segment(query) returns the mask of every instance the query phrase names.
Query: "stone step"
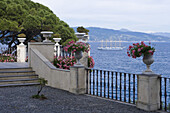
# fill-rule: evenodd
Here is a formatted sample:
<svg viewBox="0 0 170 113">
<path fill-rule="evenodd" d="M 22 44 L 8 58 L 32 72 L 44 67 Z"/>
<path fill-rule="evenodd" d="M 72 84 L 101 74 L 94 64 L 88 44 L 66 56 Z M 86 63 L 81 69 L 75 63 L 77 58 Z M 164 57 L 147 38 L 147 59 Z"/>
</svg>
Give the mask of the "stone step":
<svg viewBox="0 0 170 113">
<path fill-rule="evenodd" d="M 38 81 L 37 83 L 26 83 L 14 84 L 1 84 L 0 87 L 11 87 L 22 86 L 26 86 L 35 85 L 39 85 Z"/>
<path fill-rule="evenodd" d="M 1 73 L 0 71 L 0 76 L 3 75 L 22 75 L 35 74 L 35 71 L 2 71 Z"/>
<path fill-rule="evenodd" d="M 25 75 L 0 75 L 0 80 L 5 80 L 14 79 L 18 79 L 31 78 L 38 78 L 38 75 L 34 74 L 29 74 Z"/>
<path fill-rule="evenodd" d="M 25 83 L 38 83 L 38 78 L 31 78 L 27 79 L 16 79 L 4 80 L 0 80 L 0 85 L 10 84 L 14 84 Z"/>
<path fill-rule="evenodd" d="M 23 68 L 0 68 L 0 72 L 13 71 L 32 71 L 32 68 L 30 67 L 25 67 Z"/>
</svg>

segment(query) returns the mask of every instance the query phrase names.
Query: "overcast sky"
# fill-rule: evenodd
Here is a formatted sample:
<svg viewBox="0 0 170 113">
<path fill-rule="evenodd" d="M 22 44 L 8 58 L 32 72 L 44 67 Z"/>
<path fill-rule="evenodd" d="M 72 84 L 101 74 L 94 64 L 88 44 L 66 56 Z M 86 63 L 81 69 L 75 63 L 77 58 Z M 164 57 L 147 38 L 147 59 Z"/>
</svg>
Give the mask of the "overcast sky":
<svg viewBox="0 0 170 113">
<path fill-rule="evenodd" d="M 72 27 L 78 26 L 93 27 L 98 27 L 115 29 L 119 29 L 124 28 L 135 31 L 154 32 L 170 32 L 170 0 L 32 0 L 32 1 L 40 3 L 50 8 L 59 18 L 67 23 Z"/>
</svg>

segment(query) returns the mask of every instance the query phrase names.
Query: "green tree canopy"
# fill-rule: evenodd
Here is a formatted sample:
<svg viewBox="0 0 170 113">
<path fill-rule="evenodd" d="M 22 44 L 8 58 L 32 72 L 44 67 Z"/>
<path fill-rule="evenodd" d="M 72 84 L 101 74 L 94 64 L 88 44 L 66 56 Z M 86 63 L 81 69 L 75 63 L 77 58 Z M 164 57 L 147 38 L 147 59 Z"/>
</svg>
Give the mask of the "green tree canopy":
<svg viewBox="0 0 170 113">
<path fill-rule="evenodd" d="M 89 30 L 85 28 L 82 26 L 77 28 L 77 32 L 82 33 L 86 33 L 87 36 L 89 31 Z"/>
<path fill-rule="evenodd" d="M 76 36 L 74 34 L 74 30 L 71 28 L 70 28 L 68 24 L 61 20 L 47 7 L 41 4 L 32 2 L 31 0 L 1 0 L 0 3 L 0 42 L 3 44 L 8 44 L 10 48 L 14 43 L 14 45 L 18 44 L 17 38 L 19 33 L 20 34 L 22 33 L 26 34 L 26 43 L 33 39 L 35 39 L 41 35 L 40 32 L 44 30 L 49 30 L 54 32 L 55 33 L 60 34 L 61 38 L 62 38 L 61 43 L 62 43 L 69 39 L 77 40 Z"/>
</svg>

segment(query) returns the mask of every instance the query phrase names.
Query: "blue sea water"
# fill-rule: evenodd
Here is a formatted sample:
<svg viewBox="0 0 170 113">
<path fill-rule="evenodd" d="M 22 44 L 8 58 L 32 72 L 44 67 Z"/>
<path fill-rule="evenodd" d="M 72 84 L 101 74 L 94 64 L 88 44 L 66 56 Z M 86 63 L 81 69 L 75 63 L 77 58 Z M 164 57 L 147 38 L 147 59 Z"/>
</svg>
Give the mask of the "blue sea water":
<svg viewBox="0 0 170 113">
<path fill-rule="evenodd" d="M 135 59 L 131 57 L 128 57 L 127 52 L 128 47 L 134 43 L 132 42 L 123 42 L 122 45 L 125 49 L 121 51 L 100 50 L 98 50 L 98 47 L 102 46 L 100 42 L 90 42 L 91 48 L 90 55 L 94 58 L 95 64 L 95 65 L 94 69 L 107 70 L 119 72 L 129 73 L 136 74 L 141 74 L 145 69 L 146 71 L 146 65 L 143 63 L 142 58 L 144 57 L 137 58 Z M 159 74 L 165 77 L 166 77 L 170 78 L 170 42 L 153 42 L 152 41 L 151 46 L 155 47 L 156 51 L 154 54 L 154 62 L 151 66 L 152 71 L 156 74 Z M 166 86 L 168 88 L 167 91 L 167 106 L 170 102 L 170 89 L 169 85 L 170 83 L 170 79 Z M 162 82 L 162 94 L 163 92 L 162 98 L 163 106 L 165 106 L 164 87 L 165 89 L 164 82 L 163 80 Z M 137 98 L 137 85 L 135 82 L 135 101 Z M 92 85 L 90 86 L 95 87 L 95 94 L 97 85 L 93 86 L 93 83 L 90 84 Z M 120 94 L 120 90 L 118 88 L 118 95 Z M 133 95 L 133 91 L 130 91 L 131 95 L 132 96 Z M 93 77 L 91 77 L 92 82 L 93 81 Z M 91 89 L 91 92 L 93 92 L 93 89 Z M 103 94 L 105 92 L 102 92 L 102 96 Z M 124 89 L 121 90 L 124 92 Z M 102 77 L 102 81 L 103 83 L 103 79 Z M 118 77 L 118 81 L 119 83 L 119 79 Z M 116 94 L 115 92 L 114 90 L 114 94 Z M 119 99 L 120 99 L 119 95 L 118 98 Z M 126 97 L 127 99 L 129 98 L 127 97 Z M 133 97 L 131 97 L 132 100 Z"/>
<path fill-rule="evenodd" d="M 96 48 L 101 46 L 101 43 L 99 42 L 90 42 L 91 48 L 90 55 L 93 56 L 95 63 L 95 69 L 102 69 L 115 71 L 120 72 L 130 73 L 137 74 L 141 74 L 145 69 L 146 71 L 146 66 L 143 62 L 141 57 L 135 59 L 127 56 L 127 49 L 131 44 L 132 46 L 133 42 L 122 42 L 121 46 L 125 47 L 125 49 L 121 51 L 115 51 L 103 50 L 99 50 Z M 155 47 L 156 51 L 154 54 L 154 62 L 151 66 L 152 71 L 157 74 L 161 74 L 163 76 L 170 77 L 170 42 L 151 42 L 151 46 L 154 47 Z M 147 42 L 146 44 L 148 44 Z"/>
</svg>

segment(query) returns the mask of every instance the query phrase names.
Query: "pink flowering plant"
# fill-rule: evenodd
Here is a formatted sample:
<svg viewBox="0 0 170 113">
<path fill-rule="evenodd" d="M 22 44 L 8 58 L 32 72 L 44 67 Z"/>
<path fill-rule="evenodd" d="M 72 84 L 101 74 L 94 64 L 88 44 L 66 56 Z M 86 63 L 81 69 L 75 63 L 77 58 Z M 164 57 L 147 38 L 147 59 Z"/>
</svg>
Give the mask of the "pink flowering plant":
<svg viewBox="0 0 170 113">
<path fill-rule="evenodd" d="M 59 58 L 56 57 L 54 58 L 53 65 L 57 67 L 57 68 L 69 70 L 71 65 L 72 67 L 76 62 L 76 60 L 74 56 L 72 57 L 57 57 Z"/>
<path fill-rule="evenodd" d="M 88 56 L 88 66 L 89 68 L 93 68 L 95 64 L 94 60 L 92 56 Z"/>
<path fill-rule="evenodd" d="M 2 56 L 0 56 L 0 62 L 16 62 L 16 58 L 10 54 L 2 54 Z"/>
<path fill-rule="evenodd" d="M 155 51 L 155 48 L 150 46 L 150 42 L 149 45 L 146 45 L 143 40 L 141 43 L 134 43 L 132 47 L 131 44 L 127 50 L 127 52 L 128 56 L 134 58 L 139 57 L 143 55 L 143 56 L 149 54 L 153 55 Z"/>
<path fill-rule="evenodd" d="M 69 44 L 67 44 L 64 48 L 65 51 L 68 52 L 66 51 L 71 52 L 73 53 L 77 51 L 87 52 L 87 54 L 90 49 L 88 44 L 81 42 L 74 43 L 76 42 L 72 41 L 70 41 L 72 42 L 69 42 Z"/>
</svg>

